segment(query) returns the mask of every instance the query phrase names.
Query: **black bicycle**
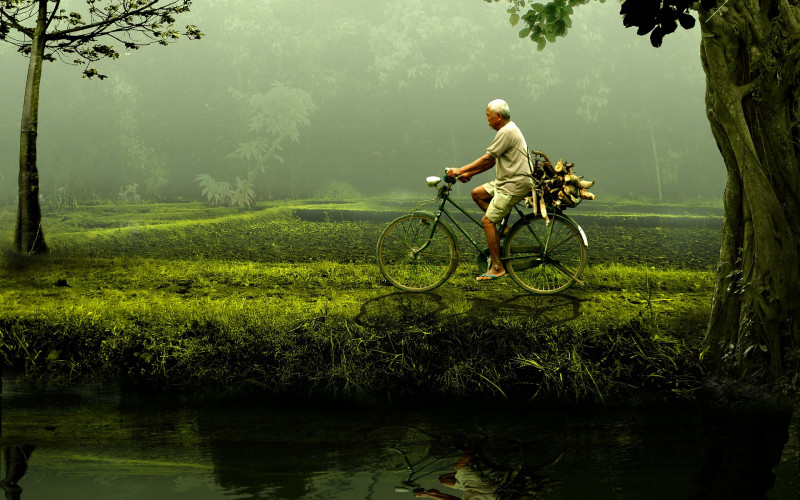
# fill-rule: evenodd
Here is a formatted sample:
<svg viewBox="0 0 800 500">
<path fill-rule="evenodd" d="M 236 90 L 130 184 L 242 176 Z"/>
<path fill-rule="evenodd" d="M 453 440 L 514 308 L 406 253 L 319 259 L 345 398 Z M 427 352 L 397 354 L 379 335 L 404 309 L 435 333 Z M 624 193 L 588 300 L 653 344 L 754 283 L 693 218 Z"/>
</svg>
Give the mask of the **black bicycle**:
<svg viewBox="0 0 800 500">
<path fill-rule="evenodd" d="M 480 227 L 480 222 L 450 197 L 455 177 L 427 177 L 428 186 L 437 188 L 438 208 L 435 212 L 420 210 L 421 203 L 409 214 L 396 218 L 383 231 L 377 243 L 377 259 L 382 275 L 394 286 L 404 291 L 419 292 L 432 290 L 446 282 L 455 271 L 459 262 L 458 242 L 452 229 L 443 219 L 444 214 L 478 251 L 477 265 L 481 272 L 486 272 L 490 259 L 489 250 L 483 248 L 455 219 L 448 209 L 448 204 L 454 207 Z M 535 213 L 525 213 L 526 204 L 520 203 L 501 222 L 499 232 L 503 236 L 501 240 L 501 257 L 508 274 L 523 289 L 536 294 L 554 294 L 562 292 L 575 283 L 581 283 L 580 276 L 586 264 L 587 237 L 581 227 L 571 218 L 558 209 L 547 207 L 547 218 Z M 506 234 L 511 214 L 517 214 L 518 218 Z"/>
</svg>

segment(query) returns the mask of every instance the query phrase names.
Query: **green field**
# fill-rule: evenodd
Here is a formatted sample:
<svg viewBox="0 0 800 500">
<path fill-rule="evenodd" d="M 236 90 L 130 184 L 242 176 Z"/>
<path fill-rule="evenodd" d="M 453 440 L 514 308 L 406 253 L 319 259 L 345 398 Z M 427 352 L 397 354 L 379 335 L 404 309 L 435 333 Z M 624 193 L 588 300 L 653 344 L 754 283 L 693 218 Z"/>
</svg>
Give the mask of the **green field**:
<svg viewBox="0 0 800 500">
<path fill-rule="evenodd" d="M 474 252 L 461 240 L 461 264 L 452 279 L 437 290 L 423 294 L 402 293 L 385 282 L 374 261 L 375 243 L 385 223 L 415 205 L 409 200 L 361 200 L 352 203 L 294 200 L 264 203 L 247 212 L 197 203 L 84 206 L 45 213 L 43 224 L 51 255 L 36 260 L 22 259 L 5 252 L 0 270 L 0 334 L 4 362 L 27 374 L 31 383 L 58 383 L 116 378 L 145 389 L 192 391 L 216 390 L 382 397 L 387 395 L 438 396 L 492 395 L 512 399 L 593 400 L 634 396 L 685 397 L 698 386 L 700 349 L 711 296 L 720 220 L 715 214 L 693 214 L 683 208 L 651 213 L 605 207 L 593 212 L 588 203 L 569 213 L 580 217 L 590 242 L 584 286 L 575 286 L 562 295 L 548 298 L 524 293 L 509 280 L 486 284 L 475 282 Z M 14 207 L 7 207 L 0 211 L 0 242 L 8 248 L 13 231 Z"/>
</svg>

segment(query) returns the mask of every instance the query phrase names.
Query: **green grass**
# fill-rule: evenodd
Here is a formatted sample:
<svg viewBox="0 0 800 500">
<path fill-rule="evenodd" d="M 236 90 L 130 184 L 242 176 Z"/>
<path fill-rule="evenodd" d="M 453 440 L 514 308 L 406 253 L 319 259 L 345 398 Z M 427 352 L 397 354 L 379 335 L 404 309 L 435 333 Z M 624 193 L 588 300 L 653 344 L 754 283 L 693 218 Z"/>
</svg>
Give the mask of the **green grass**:
<svg viewBox="0 0 800 500">
<path fill-rule="evenodd" d="M 468 251 L 453 278 L 436 291 L 424 294 L 404 294 L 386 284 L 374 262 L 374 244 L 384 224 L 365 220 L 307 222 L 292 215 L 295 208 L 342 209 L 342 205 L 296 201 L 267 203 L 256 210 L 211 209 L 202 204 L 87 206 L 61 214 L 46 214 L 44 225 L 51 255 L 33 261 L 5 254 L 0 272 L 0 355 L 34 379 L 57 381 L 118 378 L 145 388 L 195 391 L 219 388 L 305 394 L 317 392 L 367 396 L 376 394 L 486 396 L 531 399 L 595 400 L 646 394 L 688 396 L 699 384 L 699 352 L 713 285 L 709 263 L 667 267 L 645 258 L 649 265 L 624 265 L 635 242 L 616 248 L 610 242 L 601 259 L 590 232 L 590 264 L 582 277 L 588 284 L 552 298 L 524 294 L 509 280 L 488 285 L 474 282 L 475 267 Z M 396 205 L 366 200 L 347 205 L 349 209 L 396 212 Z M 659 239 L 673 243 L 675 252 L 696 235 L 673 230 Z M 0 212 L 0 234 L 10 234 L 8 211 Z"/>
</svg>

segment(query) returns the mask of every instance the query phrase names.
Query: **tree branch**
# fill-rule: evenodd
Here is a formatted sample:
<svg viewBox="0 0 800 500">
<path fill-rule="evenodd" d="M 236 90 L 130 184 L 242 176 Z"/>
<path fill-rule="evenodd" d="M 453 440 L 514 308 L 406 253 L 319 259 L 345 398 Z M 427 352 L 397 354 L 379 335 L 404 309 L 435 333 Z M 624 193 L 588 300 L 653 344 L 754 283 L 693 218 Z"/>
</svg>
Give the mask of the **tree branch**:
<svg viewBox="0 0 800 500">
<path fill-rule="evenodd" d="M 794 33 L 800 32 L 800 8 L 794 6 L 789 4 L 788 0 L 779 0 L 781 12 L 784 16 L 787 23 L 790 27 Z"/>
<path fill-rule="evenodd" d="M 731 7 L 742 21 L 737 23 L 741 30 L 742 27 L 746 27 L 748 32 L 752 35 L 754 42 L 747 42 L 752 43 L 757 47 L 763 46 L 764 34 L 760 27 L 760 24 L 755 22 L 751 10 L 752 7 L 758 11 L 758 5 L 754 5 L 750 2 L 750 6 L 744 4 L 741 9 L 737 9 L 735 5 Z"/>
<path fill-rule="evenodd" d="M 86 35 L 73 35 L 73 33 L 78 33 L 89 30 L 95 30 L 95 34 L 101 32 L 104 28 L 147 10 L 152 6 L 156 4 L 160 0 L 151 0 L 150 2 L 136 10 L 124 13 L 112 18 L 108 18 L 104 20 L 89 24 L 52 33 L 48 38 L 54 40 L 78 37 L 86 37 Z M 175 0 L 163 7 L 168 7 L 176 3 L 179 0 Z M 98 31 L 94 29 L 99 28 Z"/>
<path fill-rule="evenodd" d="M 741 100 L 746 96 L 756 90 L 757 85 L 757 81 L 753 81 L 743 85 L 737 86 L 733 88 L 733 92 L 738 95 L 739 100 Z"/>
<path fill-rule="evenodd" d="M 47 21 L 45 27 L 45 31 L 50 26 L 60 6 L 61 0 L 57 0 L 52 12 L 51 13 Z"/>
<path fill-rule="evenodd" d="M 791 49 L 786 57 L 786 64 L 784 65 L 784 69 L 783 74 L 788 75 L 797 75 L 800 70 L 800 43 L 794 43 Z"/>
<path fill-rule="evenodd" d="M 13 17 L 6 13 L 4 9 L 0 9 L 0 15 L 7 20 L 7 21 L 13 28 L 31 38 L 35 30 L 25 27 L 17 22 L 16 17 Z"/>
</svg>

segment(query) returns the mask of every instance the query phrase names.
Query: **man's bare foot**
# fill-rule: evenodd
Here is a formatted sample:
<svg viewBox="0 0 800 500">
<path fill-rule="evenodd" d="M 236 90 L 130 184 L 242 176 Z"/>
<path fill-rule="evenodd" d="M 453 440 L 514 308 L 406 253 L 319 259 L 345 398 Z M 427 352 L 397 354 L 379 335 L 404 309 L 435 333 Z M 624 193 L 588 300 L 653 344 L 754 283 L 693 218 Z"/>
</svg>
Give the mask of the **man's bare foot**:
<svg viewBox="0 0 800 500">
<path fill-rule="evenodd" d="M 476 278 L 476 281 L 482 282 L 486 282 L 491 281 L 505 277 L 507 273 L 504 270 L 502 274 L 490 274 L 487 270 L 487 272 L 483 274 Z"/>
</svg>

